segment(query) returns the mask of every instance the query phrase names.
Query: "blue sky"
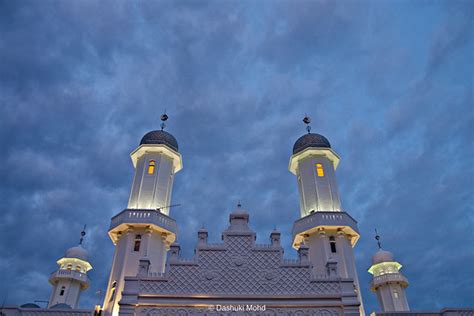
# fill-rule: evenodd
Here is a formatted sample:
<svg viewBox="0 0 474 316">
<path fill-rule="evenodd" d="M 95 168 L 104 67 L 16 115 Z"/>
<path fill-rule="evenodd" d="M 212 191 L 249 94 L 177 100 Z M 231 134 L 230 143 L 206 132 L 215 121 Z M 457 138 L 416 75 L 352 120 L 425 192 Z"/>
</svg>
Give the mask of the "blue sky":
<svg viewBox="0 0 474 316">
<path fill-rule="evenodd" d="M 211 240 L 218 241 L 227 224 L 229 214 L 239 199 L 250 214 L 252 227 L 258 232 L 258 242 L 266 242 L 274 226 L 281 230 L 287 258 L 296 256 L 291 247 L 290 229 L 300 210 L 296 181 L 287 168 L 293 142 L 305 132 L 301 120 L 306 112 L 313 118 L 313 130 L 326 136 L 342 159 L 337 174 L 343 208 L 357 220 L 362 235 L 355 251 L 366 311 L 377 310 L 375 297 L 369 290 L 370 275 L 366 271 L 377 248 L 372 232 L 376 226 L 382 236 L 383 247 L 394 253 L 410 283 L 407 297 L 413 310 L 437 309 L 448 306 L 472 306 L 474 301 L 473 164 L 474 153 L 473 68 L 473 2 L 465 1 L 263 1 L 0 1 L 0 142 L 4 158 L 0 168 L 0 284 L 0 299 L 12 304 L 48 299 L 51 291 L 47 278 L 66 249 L 77 243 L 84 222 L 89 227 L 85 245 L 90 251 L 92 286 L 82 296 L 81 305 L 88 308 L 97 302 L 96 291 L 105 288 L 114 248 L 106 233 L 111 217 L 126 207 L 133 171 L 129 155 L 147 131 L 159 128 L 159 116 L 165 108 L 170 117 L 167 130 L 177 136 L 185 167 L 176 177 L 172 201 L 183 205 L 170 211 L 179 224 L 179 239 L 185 256 L 192 256 L 198 230 L 203 224 L 209 231 Z"/>
</svg>

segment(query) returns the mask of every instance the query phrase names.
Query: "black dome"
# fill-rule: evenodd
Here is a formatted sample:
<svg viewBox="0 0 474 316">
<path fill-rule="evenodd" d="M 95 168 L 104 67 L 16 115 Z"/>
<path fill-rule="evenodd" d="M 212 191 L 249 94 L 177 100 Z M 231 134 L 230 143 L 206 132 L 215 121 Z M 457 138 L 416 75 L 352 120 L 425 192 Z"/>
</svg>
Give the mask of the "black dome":
<svg viewBox="0 0 474 316">
<path fill-rule="evenodd" d="M 299 153 L 300 152 L 307 148 L 312 147 L 316 147 L 331 148 L 331 146 L 328 140 L 323 136 L 319 134 L 312 133 L 308 133 L 299 138 L 295 143 L 293 147 L 293 154 Z"/>
<path fill-rule="evenodd" d="M 141 140 L 140 145 L 145 144 L 162 144 L 166 145 L 170 147 L 176 151 L 178 151 L 178 144 L 176 138 L 171 134 L 163 130 L 155 130 L 157 131 L 152 131 L 145 134 Z"/>
</svg>

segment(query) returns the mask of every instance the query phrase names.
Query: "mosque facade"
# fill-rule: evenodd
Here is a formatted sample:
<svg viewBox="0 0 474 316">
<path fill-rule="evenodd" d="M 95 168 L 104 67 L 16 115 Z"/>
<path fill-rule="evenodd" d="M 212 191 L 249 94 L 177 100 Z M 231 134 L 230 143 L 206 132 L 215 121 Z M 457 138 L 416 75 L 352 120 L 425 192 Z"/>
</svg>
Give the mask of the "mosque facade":
<svg viewBox="0 0 474 316">
<path fill-rule="evenodd" d="M 297 259 L 285 259 L 278 230 L 272 230 L 267 244 L 256 244 L 256 233 L 251 227 L 250 215 L 239 203 L 229 215 L 229 226 L 222 234 L 222 243 L 208 243 L 208 230 L 200 229 L 197 233 L 197 244 L 193 258 L 181 258 L 177 234 L 177 224 L 170 213 L 171 199 L 175 176 L 184 167 L 176 138 L 163 129 L 147 133 L 131 155 L 135 173 L 127 208 L 112 217 L 108 233 L 115 248 L 107 289 L 103 304 L 89 310 L 79 309 L 78 304 L 81 293 L 88 288 L 90 281 L 87 274 L 92 267 L 87 251 L 80 244 L 67 250 L 64 257 L 57 261 L 58 268 L 49 278 L 52 290 L 47 309 L 30 303 L 20 306 L 6 306 L 1 309 L 1 316 L 93 316 L 230 315 L 277 315 L 352 316 L 365 315 L 359 282 L 354 257 L 354 250 L 360 235 L 356 220 L 342 208 L 335 175 L 340 159 L 325 137 L 309 131 L 296 141 L 289 162 L 289 171 L 295 176 L 300 198 L 299 218 L 294 222 L 292 232 L 292 246 L 298 253 Z M 447 309 L 435 312 L 411 312 L 405 290 L 409 284 L 393 254 L 380 248 L 373 258 L 369 272 L 374 276 L 370 286 L 377 298 L 380 310 L 373 315 L 453 315 L 474 316 L 474 309 Z M 303 122 L 310 124 L 307 116 Z"/>
</svg>

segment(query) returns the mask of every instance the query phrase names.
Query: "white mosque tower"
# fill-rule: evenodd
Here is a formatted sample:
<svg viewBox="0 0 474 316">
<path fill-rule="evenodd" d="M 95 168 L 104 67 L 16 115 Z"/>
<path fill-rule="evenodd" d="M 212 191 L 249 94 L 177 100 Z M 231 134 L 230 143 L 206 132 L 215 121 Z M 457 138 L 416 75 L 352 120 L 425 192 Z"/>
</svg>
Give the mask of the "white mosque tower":
<svg viewBox="0 0 474 316">
<path fill-rule="evenodd" d="M 68 249 L 64 257 L 58 260 L 59 269 L 51 274 L 49 281 L 52 284 L 53 288 L 50 299 L 48 304 L 48 308 L 77 308 L 81 292 L 89 287 L 89 279 L 86 273 L 93 268 L 88 261 L 88 253 L 82 246 L 83 238 L 85 235 L 85 226 L 83 231 L 82 231 L 79 245 Z"/>
<path fill-rule="evenodd" d="M 176 221 L 168 216 L 169 212 L 174 175 L 182 169 L 182 158 L 178 151 L 178 144 L 174 136 L 163 130 L 168 116 L 164 113 L 161 117 L 161 130 L 152 131 L 143 136 L 139 146 L 130 154 L 135 169 L 135 173 L 127 209 L 124 210 L 112 218 L 108 234 L 115 246 L 115 251 L 107 291 L 104 299 L 104 314 L 118 316 L 119 307 L 118 303 L 121 299 L 125 276 L 136 276 L 140 259 L 145 258 L 150 262 L 149 271 L 158 275 L 164 272 L 167 252 L 171 243 L 176 239 Z"/>
<path fill-rule="evenodd" d="M 379 249 L 372 259 L 372 266 L 367 271 L 373 275 L 373 279 L 371 283 L 371 290 L 376 293 L 380 309 L 383 312 L 390 312 L 409 311 L 409 308 L 405 291 L 408 285 L 408 281 L 404 275 L 399 272 L 402 266 L 401 264 L 394 260 L 394 256 L 391 252 L 383 250 L 380 243 L 380 238 L 378 234 L 375 235 L 378 243 Z"/>
<path fill-rule="evenodd" d="M 306 116 L 303 121 L 307 126 L 308 133 L 300 138 L 295 142 L 289 164 L 289 170 L 296 176 L 300 195 L 300 218 L 293 224 L 293 247 L 298 250 L 303 244 L 309 247 L 309 257 L 312 264 L 314 276 L 323 275 L 336 264 L 338 275 L 343 278 L 353 278 L 360 303 L 360 316 L 365 314 L 363 307 L 361 294 L 353 251 L 352 249 L 359 238 L 357 223 L 350 215 L 342 210 L 336 181 L 335 172 L 340 159 L 324 136 L 310 132 L 310 118 Z"/>
</svg>

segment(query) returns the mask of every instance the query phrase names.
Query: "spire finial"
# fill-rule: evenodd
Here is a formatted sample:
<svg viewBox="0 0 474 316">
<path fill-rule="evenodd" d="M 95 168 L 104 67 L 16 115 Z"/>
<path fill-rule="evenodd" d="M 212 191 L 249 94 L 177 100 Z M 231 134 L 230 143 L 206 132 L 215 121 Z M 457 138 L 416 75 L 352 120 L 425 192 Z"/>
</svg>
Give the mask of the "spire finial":
<svg viewBox="0 0 474 316">
<path fill-rule="evenodd" d="M 241 202 L 239 199 L 238 202 L 237 207 L 240 208 L 241 208 L 242 204 L 241 206 Z"/>
<path fill-rule="evenodd" d="M 375 229 L 375 235 L 376 233 L 375 238 L 377 241 L 377 242 L 379 249 L 383 248 L 381 247 L 380 236 L 378 234 L 377 229 Z"/>
<path fill-rule="evenodd" d="M 160 116 L 160 120 L 163 122 L 160 124 L 161 130 L 165 130 L 164 129 L 166 126 L 165 121 L 168 119 L 168 115 L 166 113 L 166 109 L 163 114 Z"/>
<path fill-rule="evenodd" d="M 303 119 L 303 121 L 306 125 L 306 129 L 308 132 L 309 134 L 311 130 L 311 126 L 309 124 L 311 123 L 311 119 L 306 113 L 305 116 Z"/>
<path fill-rule="evenodd" d="M 85 224 L 82 231 L 81 230 L 80 236 L 81 234 L 79 245 L 82 245 L 84 237 L 86 234 L 86 230 L 85 232 L 86 226 L 86 224 Z"/>
</svg>

